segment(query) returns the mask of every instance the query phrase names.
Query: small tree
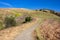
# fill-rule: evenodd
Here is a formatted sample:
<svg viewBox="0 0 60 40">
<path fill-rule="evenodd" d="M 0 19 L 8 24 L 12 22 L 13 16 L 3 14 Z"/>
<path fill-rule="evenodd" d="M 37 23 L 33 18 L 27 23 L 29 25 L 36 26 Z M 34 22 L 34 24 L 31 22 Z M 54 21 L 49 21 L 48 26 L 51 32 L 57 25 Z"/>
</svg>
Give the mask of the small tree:
<svg viewBox="0 0 60 40">
<path fill-rule="evenodd" d="M 30 17 L 26 17 L 24 22 L 23 23 L 29 22 L 33 19 Z"/>
<path fill-rule="evenodd" d="M 5 22 L 5 27 L 15 26 L 16 24 L 15 17 L 11 16 L 6 16 L 5 19 L 4 24 Z"/>
<path fill-rule="evenodd" d="M 25 20 L 26 22 L 30 22 L 31 21 L 31 17 L 26 17 Z"/>
</svg>

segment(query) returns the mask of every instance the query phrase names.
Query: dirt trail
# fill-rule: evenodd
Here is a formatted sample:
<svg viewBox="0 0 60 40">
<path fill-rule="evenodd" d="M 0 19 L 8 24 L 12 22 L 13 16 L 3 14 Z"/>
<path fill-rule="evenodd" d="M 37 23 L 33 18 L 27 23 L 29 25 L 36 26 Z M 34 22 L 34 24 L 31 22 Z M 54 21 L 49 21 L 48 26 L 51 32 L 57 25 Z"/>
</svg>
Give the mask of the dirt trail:
<svg viewBox="0 0 60 40">
<path fill-rule="evenodd" d="M 31 26 L 31 27 L 25 30 L 14 39 L 17 40 L 33 40 L 32 33 L 35 28 L 38 27 L 39 23 L 38 24 L 38 19 L 37 19 L 35 24 Z"/>
<path fill-rule="evenodd" d="M 18 36 L 26 34 L 26 33 L 30 33 L 28 31 L 27 32 L 25 30 L 30 30 L 31 28 L 33 28 L 33 25 L 36 25 L 37 24 L 38 18 L 35 18 L 35 20 L 32 20 L 32 21 L 15 27 L 11 27 L 0 31 L 0 40 L 15 40 L 19 38 Z M 22 38 L 21 40 L 23 40 Z M 19 34 L 19 35 L 18 34 Z M 18 36 L 17 35 L 18 35 Z M 26 35 L 25 35 L 26 36 Z M 27 38 L 27 37 L 26 38 Z"/>
</svg>

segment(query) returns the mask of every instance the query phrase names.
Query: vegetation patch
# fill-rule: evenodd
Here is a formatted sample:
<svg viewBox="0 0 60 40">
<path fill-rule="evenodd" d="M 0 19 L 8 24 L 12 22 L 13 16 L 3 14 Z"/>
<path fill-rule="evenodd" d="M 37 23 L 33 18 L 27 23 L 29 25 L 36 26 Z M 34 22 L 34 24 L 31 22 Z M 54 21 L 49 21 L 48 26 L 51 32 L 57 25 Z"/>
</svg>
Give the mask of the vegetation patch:
<svg viewBox="0 0 60 40">
<path fill-rule="evenodd" d="M 11 16 L 6 16 L 4 22 L 5 24 L 5 28 L 6 27 L 16 26 L 16 22 L 15 17 Z"/>
<path fill-rule="evenodd" d="M 25 14 L 23 13 L 17 12 L 16 10 L 12 10 L 11 13 L 7 13 L 7 15 L 3 14 L 5 13 L 1 14 L 0 15 L 0 29 L 2 29 L 10 27 L 19 25 L 23 23 L 30 22 L 32 19 L 33 18 L 26 13 Z"/>
<path fill-rule="evenodd" d="M 0 21 L 0 30 L 4 28 L 3 25 L 2 21 L 1 23 Z"/>
<path fill-rule="evenodd" d="M 32 17 L 26 17 L 24 22 L 22 23 L 30 22 L 32 19 Z"/>
</svg>

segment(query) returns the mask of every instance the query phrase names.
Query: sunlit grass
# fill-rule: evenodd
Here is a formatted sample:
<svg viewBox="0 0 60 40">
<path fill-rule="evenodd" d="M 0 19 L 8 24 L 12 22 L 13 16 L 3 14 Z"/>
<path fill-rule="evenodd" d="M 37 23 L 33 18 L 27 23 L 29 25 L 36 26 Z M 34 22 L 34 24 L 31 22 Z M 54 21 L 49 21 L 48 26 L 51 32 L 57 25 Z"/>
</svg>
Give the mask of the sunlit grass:
<svg viewBox="0 0 60 40">
<path fill-rule="evenodd" d="M 60 21 L 60 17 L 57 16 L 53 14 L 48 12 L 49 13 L 42 12 L 38 12 L 33 15 L 34 16 L 38 17 L 42 20 L 47 19 L 53 19 L 57 21 Z"/>
<path fill-rule="evenodd" d="M 16 19 L 18 17 L 22 16 L 24 14 L 20 13 L 16 12 L 18 11 L 12 10 L 14 11 L 10 11 L 12 12 L 6 15 L 5 16 L 5 17 L 3 17 L 4 13 L 2 15 L 0 12 L 0 30 L 4 28 L 4 25 L 3 27 L 5 18 L 7 16 L 9 17 L 12 16 Z"/>
<path fill-rule="evenodd" d="M 51 13 L 39 12 L 38 12 L 34 14 L 34 16 L 39 18 L 40 20 L 39 21 L 41 25 L 43 23 L 45 19 L 54 19 L 55 21 L 59 21 L 60 23 L 60 17 L 57 16 Z M 36 33 L 36 34 L 39 39 L 36 40 L 45 40 L 45 38 L 43 38 L 43 36 L 41 34 L 40 28 L 39 27 L 35 29 Z"/>
<path fill-rule="evenodd" d="M 24 15 L 21 13 L 16 12 L 18 11 L 13 10 L 12 12 L 12 16 L 13 14 L 16 18 L 17 17 Z"/>
<path fill-rule="evenodd" d="M 37 40 L 45 40 L 41 34 L 40 31 L 37 31 L 41 29 L 37 28 L 36 28 L 35 32 L 36 30 L 36 34 L 38 38 Z"/>
</svg>

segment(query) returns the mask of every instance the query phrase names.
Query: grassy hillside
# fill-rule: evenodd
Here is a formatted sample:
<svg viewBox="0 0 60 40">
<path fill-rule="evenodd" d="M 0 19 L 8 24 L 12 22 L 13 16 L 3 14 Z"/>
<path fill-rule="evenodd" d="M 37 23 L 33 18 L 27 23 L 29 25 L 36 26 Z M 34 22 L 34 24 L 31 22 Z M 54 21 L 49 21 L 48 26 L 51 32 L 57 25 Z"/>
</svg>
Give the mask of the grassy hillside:
<svg viewBox="0 0 60 40">
<path fill-rule="evenodd" d="M 39 11 L 39 10 L 36 11 L 36 10 L 21 9 L 21 8 L 5 8 L 4 10 L 3 8 L 0 8 L 0 29 L 2 29 L 5 28 L 6 23 L 8 25 L 11 27 L 11 26 L 13 24 L 13 25 L 16 25 L 14 23 L 17 23 L 17 24 L 22 24 L 23 23 L 25 23 L 28 20 L 29 22 L 32 16 L 32 18 L 35 18 L 36 17 L 36 18 L 39 18 L 39 23 L 41 24 L 35 29 L 36 37 L 37 40 L 56 40 L 60 38 L 60 36 L 57 36 L 57 35 L 60 35 L 59 33 L 60 33 L 59 30 L 60 30 L 60 17 L 54 14 L 54 13 L 50 12 L 50 10 L 47 11 Z M 53 35 L 53 36 L 50 36 L 50 35 Z M 6 19 L 6 17 L 8 18 Z M 11 20 L 13 20 L 11 21 Z M 13 23 L 12 22 L 13 21 Z M 9 23 L 9 24 L 8 24 Z M 56 36 L 56 37 L 55 36 Z M 56 38 L 56 39 L 55 38 Z"/>
<path fill-rule="evenodd" d="M 14 25 L 19 25 L 25 22 L 26 23 L 28 21 L 30 21 L 31 17 L 28 13 L 28 10 L 25 11 L 25 9 L 11 8 L 0 8 L 0 30 L 6 28 L 7 27 L 16 26 Z"/>
<path fill-rule="evenodd" d="M 40 22 L 43 22 L 44 19 L 53 19 L 57 21 L 60 21 L 60 17 L 57 16 L 50 12 L 48 11 L 50 11 L 49 9 L 46 13 L 46 11 L 42 11 L 30 10 L 22 8 L 0 8 L 0 21 L 2 22 L 1 25 L 3 23 L 4 19 L 7 15 L 11 15 L 16 17 L 23 17 L 23 18 L 27 16 L 38 17 L 40 20 Z M 20 18 L 18 18 L 18 19 L 19 19 Z"/>
<path fill-rule="evenodd" d="M 39 28 L 38 26 L 35 30 L 36 36 L 35 38 L 38 40 L 60 40 L 59 38 L 60 38 L 59 34 L 60 36 L 59 32 L 60 33 L 59 29 L 60 31 L 60 17 L 54 14 L 49 12 L 37 11 L 38 12 L 34 15 L 37 17 L 39 17 L 40 21 L 40 23 Z"/>
</svg>

